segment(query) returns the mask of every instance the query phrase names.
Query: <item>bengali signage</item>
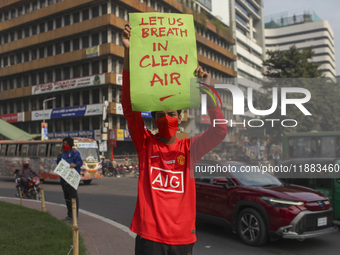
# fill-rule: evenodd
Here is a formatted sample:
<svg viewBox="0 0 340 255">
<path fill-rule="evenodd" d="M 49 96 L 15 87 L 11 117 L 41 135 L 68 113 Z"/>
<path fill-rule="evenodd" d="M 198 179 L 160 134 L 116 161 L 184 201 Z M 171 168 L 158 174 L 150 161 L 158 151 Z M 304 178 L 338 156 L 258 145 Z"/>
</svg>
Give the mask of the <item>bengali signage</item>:
<svg viewBox="0 0 340 255">
<path fill-rule="evenodd" d="M 0 119 L 1 119 L 9 123 L 22 122 L 24 121 L 24 113 L 22 112 L 18 112 L 20 113 L 15 113 L 0 115 Z"/>
<path fill-rule="evenodd" d="M 81 131 L 76 131 L 62 132 L 48 133 L 49 140 L 50 139 L 57 138 L 74 137 L 91 138 L 89 139 L 99 140 L 101 135 L 100 130 L 83 130 Z"/>
<path fill-rule="evenodd" d="M 32 121 L 38 120 L 49 119 L 67 118 L 72 117 L 79 117 L 97 115 L 102 115 L 103 111 L 103 104 L 94 104 L 92 105 L 81 106 L 62 108 L 45 110 L 33 111 L 31 113 L 31 117 Z"/>
<path fill-rule="evenodd" d="M 105 76 L 104 74 L 100 74 L 98 75 L 94 75 L 78 78 L 69 79 L 65 80 L 48 83 L 32 86 L 32 95 L 47 93 L 60 91 L 64 90 L 75 89 L 90 86 L 104 84 L 105 82 Z"/>
</svg>

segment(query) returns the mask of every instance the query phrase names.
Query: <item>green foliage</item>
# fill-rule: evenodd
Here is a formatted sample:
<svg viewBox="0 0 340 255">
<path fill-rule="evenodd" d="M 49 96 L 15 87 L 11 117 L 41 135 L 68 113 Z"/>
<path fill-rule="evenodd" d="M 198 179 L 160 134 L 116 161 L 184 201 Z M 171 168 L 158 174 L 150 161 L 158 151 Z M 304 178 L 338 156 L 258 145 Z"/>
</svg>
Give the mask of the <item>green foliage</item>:
<svg viewBox="0 0 340 255">
<path fill-rule="evenodd" d="M 1 228 L 0 235 L 0 254 L 5 255 L 39 254 L 44 255 L 64 255 L 68 253 L 72 244 L 72 232 L 71 228 L 68 224 L 57 219 L 49 214 L 21 206 L 3 202 L 0 202 L 0 224 Z M 80 254 L 86 254 L 86 250 L 83 239 L 80 237 Z"/>
<path fill-rule="evenodd" d="M 266 69 L 265 76 L 270 79 L 262 85 L 269 92 L 261 96 L 259 109 L 269 109 L 272 104 L 272 88 L 277 87 L 279 92 L 278 97 L 278 106 L 276 111 L 272 114 L 264 117 L 264 119 L 277 119 L 281 121 L 285 119 L 295 119 L 299 124 L 293 128 L 286 128 L 279 125 L 275 125 L 275 129 L 271 127 L 271 123 L 266 122 L 266 133 L 270 136 L 271 142 L 277 144 L 282 142 L 282 136 L 284 132 L 309 132 L 313 130 L 324 131 L 340 130 L 340 104 L 337 102 L 340 97 L 338 86 L 327 78 L 322 78 L 322 72 L 318 69 L 318 65 L 312 62 L 312 58 L 314 54 L 311 48 L 299 51 L 294 45 L 288 51 L 267 51 L 268 59 L 262 63 Z M 306 116 L 294 105 L 287 105 L 287 116 L 281 116 L 281 98 L 280 87 L 297 87 L 307 89 L 311 94 L 311 98 L 309 102 L 302 105 L 313 115 L 311 116 Z M 295 93 L 289 93 L 287 98 L 300 98 L 306 95 Z M 286 123 L 291 125 L 294 123 Z"/>
<path fill-rule="evenodd" d="M 315 64 L 312 60 L 314 53 L 311 48 L 300 50 L 293 46 L 286 51 L 278 51 L 280 50 L 272 51 L 267 51 L 268 59 L 263 62 L 263 65 L 266 69 L 264 76 L 274 78 L 315 78 L 322 77 L 322 73 L 319 69 L 319 65 Z"/>
</svg>

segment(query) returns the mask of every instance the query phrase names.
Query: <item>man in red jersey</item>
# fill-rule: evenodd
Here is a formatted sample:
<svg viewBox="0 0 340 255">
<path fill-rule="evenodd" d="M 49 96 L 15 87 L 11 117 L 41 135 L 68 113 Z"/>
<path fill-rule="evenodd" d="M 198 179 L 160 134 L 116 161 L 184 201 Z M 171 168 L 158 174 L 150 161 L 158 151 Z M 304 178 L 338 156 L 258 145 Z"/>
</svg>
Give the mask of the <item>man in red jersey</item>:
<svg viewBox="0 0 340 255">
<path fill-rule="evenodd" d="M 193 245 L 196 240 L 196 230 L 195 226 L 196 216 L 196 198 L 195 179 L 190 174 L 190 165 L 193 165 L 201 159 L 203 155 L 207 153 L 223 140 L 227 132 L 227 125 L 219 125 L 210 128 L 199 136 L 180 140 L 176 139 L 176 133 L 181 122 L 181 118 L 178 110 L 153 112 L 153 118 L 160 132 L 154 135 L 144 128 L 144 123 L 140 112 L 132 111 L 130 95 L 129 50 L 130 45 L 131 25 L 127 24 L 122 34 L 122 40 L 125 50 L 123 75 L 122 102 L 124 114 L 127 120 L 130 134 L 137 151 L 139 160 L 139 169 L 138 192 L 136 207 L 130 229 L 137 234 L 135 248 L 135 255 L 185 255 L 192 254 Z M 208 108 L 211 119 L 224 119 L 221 109 L 214 104 L 213 100 L 208 99 Z M 195 71 L 195 75 L 201 78 L 209 78 L 208 74 L 199 66 Z"/>
</svg>

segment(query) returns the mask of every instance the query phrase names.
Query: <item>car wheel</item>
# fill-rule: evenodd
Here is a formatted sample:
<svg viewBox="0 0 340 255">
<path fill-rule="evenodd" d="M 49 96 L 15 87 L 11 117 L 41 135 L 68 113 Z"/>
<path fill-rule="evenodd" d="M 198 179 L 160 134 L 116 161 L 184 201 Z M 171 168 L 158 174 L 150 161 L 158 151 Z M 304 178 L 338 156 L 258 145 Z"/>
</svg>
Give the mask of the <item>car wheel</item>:
<svg viewBox="0 0 340 255">
<path fill-rule="evenodd" d="M 267 230 L 266 225 L 262 216 L 257 210 L 251 208 L 247 208 L 242 210 L 238 217 L 237 222 L 237 230 L 238 234 L 244 243 L 254 246 L 259 246 L 264 244 L 268 241 L 267 234 Z"/>
</svg>

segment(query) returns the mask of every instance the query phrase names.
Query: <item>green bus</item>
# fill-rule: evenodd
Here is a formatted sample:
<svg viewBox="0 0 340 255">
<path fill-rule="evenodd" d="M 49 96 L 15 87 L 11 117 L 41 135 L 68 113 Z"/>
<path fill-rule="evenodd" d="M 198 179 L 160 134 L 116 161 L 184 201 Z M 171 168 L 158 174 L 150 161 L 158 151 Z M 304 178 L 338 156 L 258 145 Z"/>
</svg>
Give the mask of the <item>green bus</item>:
<svg viewBox="0 0 340 255">
<path fill-rule="evenodd" d="M 282 180 L 289 183 L 310 187 L 317 190 L 329 198 L 334 208 L 336 223 L 340 224 L 340 159 L 339 155 L 340 147 L 340 131 L 321 132 L 313 131 L 311 132 L 285 133 L 283 137 L 283 148 L 281 165 L 289 166 L 294 169 L 303 169 L 306 178 L 286 178 Z M 324 176 L 320 178 L 320 174 L 327 174 L 327 177 Z"/>
</svg>

